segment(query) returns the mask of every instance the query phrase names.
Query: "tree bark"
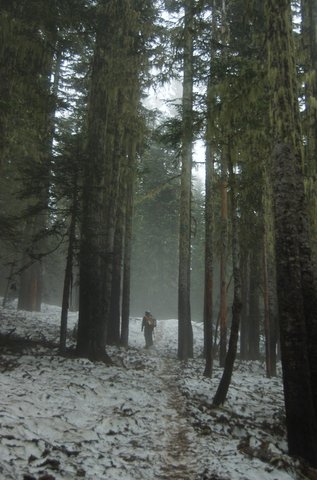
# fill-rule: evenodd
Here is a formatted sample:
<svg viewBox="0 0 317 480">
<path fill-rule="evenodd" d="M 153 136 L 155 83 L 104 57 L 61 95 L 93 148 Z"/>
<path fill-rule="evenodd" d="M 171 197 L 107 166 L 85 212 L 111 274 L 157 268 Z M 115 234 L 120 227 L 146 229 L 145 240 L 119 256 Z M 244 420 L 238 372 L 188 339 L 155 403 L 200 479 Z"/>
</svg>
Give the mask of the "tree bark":
<svg viewBox="0 0 317 480">
<path fill-rule="evenodd" d="M 317 116 L 317 111 L 315 103 L 317 96 L 317 33 L 316 29 L 317 19 L 317 0 L 301 0 L 301 7 L 302 20 L 301 29 L 301 58 L 303 58 L 305 98 L 305 109 L 303 113 L 303 124 L 306 143 L 304 153 L 305 185 L 305 189 L 308 205 L 308 211 L 310 231 L 313 240 L 312 247 L 314 251 L 315 258 L 317 258 L 316 236 L 317 226 L 317 180 Z"/>
<path fill-rule="evenodd" d="M 118 210 L 114 240 L 114 249 L 112 273 L 111 304 L 109 323 L 107 337 L 107 344 L 114 344 L 118 345 L 120 342 L 120 332 L 121 310 L 121 293 L 122 275 L 123 255 L 124 229 L 125 211 L 124 207 L 126 200 L 126 181 L 124 172 L 122 171 L 120 182 L 120 190 L 119 194 L 120 202 L 118 206 Z"/>
<path fill-rule="evenodd" d="M 220 231 L 221 239 L 220 262 L 220 336 L 219 359 L 220 366 L 224 367 L 227 350 L 227 261 L 228 239 L 228 209 L 227 190 L 228 186 L 227 177 L 227 162 L 226 153 L 222 154 L 221 175 L 221 181 L 220 185 L 221 195 L 221 233 Z"/>
<path fill-rule="evenodd" d="M 259 286 L 260 274 L 259 270 L 260 262 L 260 252 L 258 248 L 258 244 L 256 243 L 251 247 L 250 258 L 250 273 L 249 280 L 250 284 L 249 289 L 249 318 L 248 322 L 249 328 L 249 353 L 248 358 L 251 360 L 258 360 L 260 356 L 259 343 L 260 345 L 260 316 L 259 293 Z"/>
<path fill-rule="evenodd" d="M 289 0 L 281 0 L 277 3 L 272 0 L 266 0 L 267 26 L 268 78 L 270 85 L 270 108 L 273 146 L 272 163 L 272 178 L 274 205 L 275 250 L 282 364 L 289 454 L 301 457 L 316 467 L 317 463 L 317 445 L 316 390 L 316 358 L 312 351 L 312 343 L 316 344 L 316 331 L 317 313 L 316 288 L 312 266 L 313 265 L 306 219 L 302 163 L 301 132 L 300 128 L 296 74 L 294 54 L 295 50 L 292 36 L 291 7 Z"/>
<path fill-rule="evenodd" d="M 92 70 L 89 101 L 87 142 L 83 192 L 83 211 L 81 229 L 80 262 L 80 287 L 79 316 L 77 342 L 77 353 L 81 356 L 87 357 L 93 360 L 108 360 L 105 351 L 106 337 L 105 301 L 110 302 L 109 298 L 105 300 L 105 284 L 109 272 L 108 268 L 112 251 L 106 249 L 111 243 L 107 226 L 109 207 L 107 203 L 111 189 L 112 169 L 111 144 L 108 127 L 110 110 L 115 101 L 116 91 L 109 86 L 108 63 L 112 61 L 108 56 L 109 52 L 107 32 L 103 28 L 104 22 L 108 23 L 110 19 L 105 3 L 101 1 L 99 5 L 99 13 L 96 39 Z"/>
<path fill-rule="evenodd" d="M 185 361 L 189 358 L 193 356 L 193 336 L 191 320 L 190 295 L 191 238 L 191 196 L 192 158 L 193 124 L 192 115 L 193 93 L 193 0 L 187 0 L 184 2 L 185 12 L 184 39 L 184 52 L 183 56 L 184 62 L 183 93 L 183 114 L 182 159 L 181 188 L 180 199 L 180 223 L 179 246 L 179 269 L 178 292 L 178 358 Z"/>
<path fill-rule="evenodd" d="M 25 227 L 23 238 L 24 238 L 25 243 L 28 247 L 28 252 L 25 252 L 22 258 L 20 273 L 20 284 L 18 302 L 18 309 L 30 311 L 41 311 L 42 295 L 42 291 L 43 285 L 42 281 L 43 273 L 43 267 L 41 259 L 37 257 L 37 252 L 39 248 L 34 241 L 34 238 L 38 232 L 40 227 L 39 223 L 40 221 L 39 216 L 35 216 L 29 220 Z"/>
<path fill-rule="evenodd" d="M 310 365 L 307 345 L 308 341 L 305 317 L 305 308 L 302 287 L 302 280 L 297 226 L 300 213 L 298 202 L 298 184 L 301 180 L 294 167 L 294 158 L 289 146 L 282 144 L 277 144 L 273 153 L 274 169 L 274 193 L 276 244 L 277 272 L 277 282 L 283 375 L 284 390 L 289 451 L 290 455 L 299 456 L 307 460 L 313 465 L 317 466 L 317 431 L 316 412 L 314 407 Z"/>
<path fill-rule="evenodd" d="M 214 172 L 213 157 L 211 150 L 211 142 L 207 132 L 206 159 L 206 173 L 205 216 L 205 272 L 204 295 L 204 339 L 205 365 L 204 376 L 211 378 L 213 366 L 213 334 L 212 330 L 213 326 L 213 200 L 213 176 Z M 209 110 L 208 121 L 210 121 L 210 105 L 208 109 Z"/>
<path fill-rule="evenodd" d="M 128 348 L 129 330 L 130 302 L 131 280 L 131 263 L 132 241 L 133 212 L 135 180 L 136 154 L 136 143 L 135 139 L 130 139 L 129 155 L 128 157 L 129 165 L 128 163 L 129 172 L 127 178 L 126 212 L 125 217 L 125 231 L 124 252 L 123 275 L 122 300 L 122 312 L 121 335 L 121 343 L 124 347 Z"/>
<path fill-rule="evenodd" d="M 263 196 L 264 216 L 263 260 L 264 284 L 265 331 L 266 369 L 267 377 L 276 376 L 278 337 L 277 299 L 276 282 L 276 270 L 274 250 L 274 234 L 272 198 L 272 186 L 269 177 L 269 169 L 265 165 L 264 180 L 264 192 Z"/>
<path fill-rule="evenodd" d="M 242 306 L 240 324 L 240 358 L 243 360 L 249 360 L 249 288 L 250 284 L 249 280 L 250 270 L 250 259 L 249 251 L 241 251 L 241 255 L 240 266 L 242 274 L 241 277 L 241 292 Z"/>
<path fill-rule="evenodd" d="M 224 403 L 226 399 L 231 380 L 237 349 L 241 311 L 242 307 L 241 296 L 241 278 L 239 260 L 239 242 L 238 223 L 237 204 L 234 173 L 230 154 L 228 160 L 231 201 L 231 206 L 232 210 L 231 214 L 232 228 L 232 253 L 233 269 L 234 291 L 232 310 L 232 319 L 228 350 L 225 361 L 225 365 L 222 377 L 213 400 L 213 406 L 218 406 Z"/>
<path fill-rule="evenodd" d="M 73 195 L 73 203 L 71 213 L 71 218 L 68 235 L 68 247 L 65 270 L 61 312 L 60 336 L 59 349 L 61 353 L 65 353 L 66 349 L 67 329 L 67 321 L 71 288 L 73 275 L 74 241 L 75 243 L 76 228 L 76 224 L 78 208 L 78 200 L 77 181 L 75 180 Z"/>
</svg>

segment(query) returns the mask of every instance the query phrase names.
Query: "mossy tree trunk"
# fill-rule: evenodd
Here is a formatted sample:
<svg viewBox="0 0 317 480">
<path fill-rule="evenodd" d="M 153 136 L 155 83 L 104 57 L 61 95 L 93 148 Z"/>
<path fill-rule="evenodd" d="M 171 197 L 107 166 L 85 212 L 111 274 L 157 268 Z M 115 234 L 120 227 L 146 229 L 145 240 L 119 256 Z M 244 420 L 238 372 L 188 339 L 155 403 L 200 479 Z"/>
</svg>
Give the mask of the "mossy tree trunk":
<svg viewBox="0 0 317 480">
<path fill-rule="evenodd" d="M 272 187 L 270 183 L 268 169 L 266 165 L 264 175 L 264 191 L 263 196 L 264 218 L 263 258 L 264 303 L 265 315 L 264 321 L 265 333 L 266 365 L 266 372 L 268 377 L 276 376 L 278 337 L 277 299 L 276 282 L 275 256 L 274 249 L 274 232 L 272 202 Z"/>
<path fill-rule="evenodd" d="M 121 272 L 118 272 L 122 249 L 120 244 L 126 243 L 129 227 L 122 228 L 122 210 L 119 206 L 120 198 L 120 179 L 124 173 L 124 168 L 127 157 L 132 161 L 130 147 L 132 136 L 137 143 L 141 136 L 139 117 L 140 89 L 140 70 L 146 66 L 147 56 L 146 39 L 150 32 L 148 21 L 155 14 L 150 2 L 144 2 L 141 9 L 139 4 L 128 0 L 112 1 L 100 0 L 97 9 L 97 28 L 88 105 L 88 125 L 83 197 L 83 208 L 80 256 L 80 301 L 77 346 L 78 354 L 97 360 L 109 361 L 105 348 L 112 313 L 115 327 L 111 332 L 110 341 L 119 341 L 118 321 L 120 296 Z M 125 224 L 133 220 L 126 218 L 133 213 L 127 206 L 130 200 L 127 195 L 123 200 L 125 204 Z M 116 230 L 118 243 L 116 249 L 114 244 Z M 111 311 L 111 301 L 117 312 Z M 133 162 L 137 156 L 134 150 Z M 144 34 L 140 36 L 140 28 Z"/>
<path fill-rule="evenodd" d="M 111 196 L 117 189 L 117 168 L 113 169 L 113 149 L 114 143 L 112 122 L 114 113 L 112 109 L 117 103 L 118 93 L 117 82 L 114 82 L 117 71 L 114 67 L 116 48 L 117 11 L 114 2 L 100 1 L 97 10 L 97 24 L 95 48 L 92 68 L 88 107 L 88 127 L 83 192 L 83 208 L 81 228 L 80 263 L 80 287 L 79 318 L 77 344 L 77 351 L 79 355 L 88 357 L 94 360 L 107 360 L 105 349 L 107 320 L 105 314 L 110 301 L 107 290 L 110 274 L 109 270 L 112 259 L 112 210 L 116 208 L 116 204 L 111 207 L 109 203 Z M 113 49 L 108 48 L 112 43 Z"/>
<path fill-rule="evenodd" d="M 301 0 L 302 25 L 301 38 L 301 53 L 304 72 L 303 80 L 304 82 L 305 107 L 303 114 L 303 131 L 306 140 L 306 144 L 304 153 L 305 173 L 305 188 L 309 209 L 309 218 L 310 230 L 312 237 L 312 246 L 314 250 L 315 257 L 317 257 L 317 163 L 317 32 L 316 28 L 317 20 L 317 0 Z"/>
<path fill-rule="evenodd" d="M 301 457 L 316 467 L 317 461 L 316 377 L 316 341 L 317 306 L 316 297 L 316 286 L 312 269 L 312 259 L 306 219 L 307 215 L 305 203 L 301 141 L 299 122 L 298 96 L 292 32 L 291 2 L 287 0 L 274 1 L 266 0 L 266 19 L 269 91 L 272 134 L 272 176 L 274 211 L 275 248 L 279 318 L 286 418 L 289 451 L 291 455 Z"/>
</svg>

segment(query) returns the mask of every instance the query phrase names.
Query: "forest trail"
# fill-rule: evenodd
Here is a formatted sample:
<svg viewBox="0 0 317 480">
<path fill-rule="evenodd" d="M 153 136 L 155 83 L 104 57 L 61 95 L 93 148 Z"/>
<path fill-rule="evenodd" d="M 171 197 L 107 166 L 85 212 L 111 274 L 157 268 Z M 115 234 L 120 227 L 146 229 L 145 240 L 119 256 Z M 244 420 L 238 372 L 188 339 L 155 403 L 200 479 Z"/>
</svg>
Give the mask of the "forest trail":
<svg viewBox="0 0 317 480">
<path fill-rule="evenodd" d="M 162 451 L 160 470 L 156 478 L 163 480 L 192 480 L 198 478 L 197 473 L 199 470 L 197 463 L 197 452 L 193 443 L 190 439 L 195 435 L 194 430 L 188 419 L 183 396 L 181 394 L 177 385 L 177 375 L 178 363 L 173 359 L 164 355 L 160 357 L 160 367 L 157 373 L 157 377 L 161 385 L 161 391 L 157 400 L 164 399 L 167 407 L 162 414 L 161 422 L 165 427 L 162 445 L 163 453 Z M 158 355 L 164 350 L 164 324 L 160 323 L 157 329 L 155 339 L 155 350 L 150 350 L 149 354 Z"/>
<path fill-rule="evenodd" d="M 161 466 L 162 474 L 159 478 L 169 480 L 191 480 L 197 476 L 197 452 L 194 451 L 189 438 L 193 436 L 193 428 L 186 417 L 184 401 L 178 389 L 176 381 L 176 374 L 172 372 L 175 367 L 175 363 L 171 360 L 164 358 L 162 362 L 162 371 L 158 373 L 167 396 L 168 412 L 162 417 L 162 423 L 166 425 L 166 433 L 165 446 L 166 454 L 163 465 Z"/>
</svg>

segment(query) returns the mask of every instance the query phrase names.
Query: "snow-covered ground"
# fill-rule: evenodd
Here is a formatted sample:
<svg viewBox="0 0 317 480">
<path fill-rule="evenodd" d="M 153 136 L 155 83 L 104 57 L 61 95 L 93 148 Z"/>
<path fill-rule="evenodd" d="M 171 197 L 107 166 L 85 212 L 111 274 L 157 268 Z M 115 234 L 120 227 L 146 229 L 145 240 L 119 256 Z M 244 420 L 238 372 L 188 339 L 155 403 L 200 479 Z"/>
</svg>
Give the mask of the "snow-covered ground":
<svg viewBox="0 0 317 480">
<path fill-rule="evenodd" d="M 227 401 L 222 408 L 212 410 L 211 405 L 222 371 L 216 364 L 213 380 L 202 377 L 204 365 L 201 355 L 203 338 L 202 325 L 194 323 L 195 358 L 185 365 L 176 360 L 177 338 L 177 320 L 158 320 L 153 349 L 145 351 L 140 319 L 130 319 L 130 346 L 128 350 L 112 347 L 107 350 L 116 365 L 107 367 L 100 363 L 95 364 L 85 359 L 60 357 L 57 350 L 59 334 L 60 308 L 44 305 L 42 313 L 17 312 L 14 308 L 0 310 L 0 332 L 2 336 L 0 347 L 0 480 L 60 479 L 151 480 L 157 479 L 200 480 L 284 480 L 309 478 L 299 475 L 299 464 L 286 455 L 283 401 L 281 378 L 265 379 L 264 364 L 237 362 Z M 3 343 L 3 334 L 29 339 L 27 344 L 12 342 L 8 348 Z M 72 312 L 69 318 L 69 332 L 73 329 L 78 316 Z"/>
</svg>

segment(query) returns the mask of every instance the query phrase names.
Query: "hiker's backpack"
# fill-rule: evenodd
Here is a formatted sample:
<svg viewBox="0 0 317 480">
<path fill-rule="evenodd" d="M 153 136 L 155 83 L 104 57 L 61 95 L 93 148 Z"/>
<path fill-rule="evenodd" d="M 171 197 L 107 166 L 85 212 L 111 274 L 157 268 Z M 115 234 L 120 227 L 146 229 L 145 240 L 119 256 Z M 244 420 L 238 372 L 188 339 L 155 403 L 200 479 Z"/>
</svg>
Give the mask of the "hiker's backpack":
<svg viewBox="0 0 317 480">
<path fill-rule="evenodd" d="M 154 318 L 151 316 L 147 318 L 147 322 L 149 326 L 156 327 L 156 322 L 155 318 Z"/>
</svg>

